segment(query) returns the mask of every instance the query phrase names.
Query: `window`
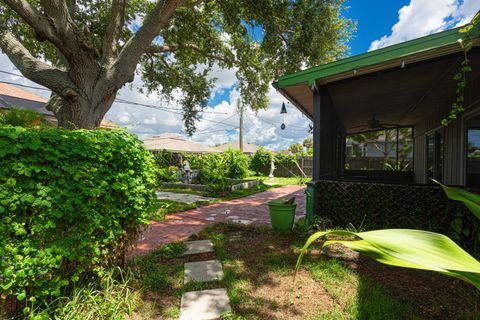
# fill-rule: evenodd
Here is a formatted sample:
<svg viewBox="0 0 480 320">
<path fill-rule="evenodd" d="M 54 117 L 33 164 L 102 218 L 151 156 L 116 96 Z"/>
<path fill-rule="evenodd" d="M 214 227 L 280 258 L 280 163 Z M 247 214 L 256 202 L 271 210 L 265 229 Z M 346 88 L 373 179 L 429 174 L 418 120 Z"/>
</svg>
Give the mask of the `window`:
<svg viewBox="0 0 480 320">
<path fill-rule="evenodd" d="M 466 162 L 466 183 L 468 187 L 475 188 L 480 188 L 480 115 L 474 118 L 467 121 L 467 133 Z"/>
<path fill-rule="evenodd" d="M 346 141 L 347 150 L 345 160 L 345 169 L 350 170 L 380 170 L 403 171 L 413 171 L 413 149 L 412 128 L 395 128 L 393 129 L 381 130 L 351 135 L 347 136 Z"/>
<path fill-rule="evenodd" d="M 444 148 L 443 129 L 440 129 L 426 135 L 426 169 L 427 183 L 433 183 L 432 178 L 439 181 L 442 181 L 443 161 L 443 152 Z"/>
</svg>

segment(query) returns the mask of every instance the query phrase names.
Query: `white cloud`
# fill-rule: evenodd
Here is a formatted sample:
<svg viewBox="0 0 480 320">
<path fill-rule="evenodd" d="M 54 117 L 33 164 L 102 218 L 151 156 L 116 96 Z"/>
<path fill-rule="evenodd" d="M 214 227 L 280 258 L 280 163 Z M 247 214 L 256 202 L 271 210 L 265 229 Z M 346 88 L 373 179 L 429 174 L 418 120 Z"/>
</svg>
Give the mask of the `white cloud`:
<svg viewBox="0 0 480 320">
<path fill-rule="evenodd" d="M 381 48 L 444 30 L 456 26 L 462 25 L 469 22 L 480 8 L 480 1 L 476 0 L 411 0 L 409 4 L 403 7 L 399 11 L 399 21 L 392 27 L 390 35 L 386 35 L 372 42 L 368 51 Z"/>
</svg>

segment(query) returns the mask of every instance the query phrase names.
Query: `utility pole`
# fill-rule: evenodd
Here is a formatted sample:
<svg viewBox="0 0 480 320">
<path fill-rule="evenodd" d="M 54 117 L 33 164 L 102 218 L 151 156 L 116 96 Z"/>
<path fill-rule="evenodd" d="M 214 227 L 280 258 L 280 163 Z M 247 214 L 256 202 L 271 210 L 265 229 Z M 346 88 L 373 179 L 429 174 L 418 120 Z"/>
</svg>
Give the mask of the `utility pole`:
<svg viewBox="0 0 480 320">
<path fill-rule="evenodd" d="M 241 152 L 243 153 L 243 117 L 244 109 L 241 103 L 241 101 L 239 97 L 237 100 L 237 107 L 239 111 L 240 116 L 239 131 L 239 147 Z"/>
</svg>

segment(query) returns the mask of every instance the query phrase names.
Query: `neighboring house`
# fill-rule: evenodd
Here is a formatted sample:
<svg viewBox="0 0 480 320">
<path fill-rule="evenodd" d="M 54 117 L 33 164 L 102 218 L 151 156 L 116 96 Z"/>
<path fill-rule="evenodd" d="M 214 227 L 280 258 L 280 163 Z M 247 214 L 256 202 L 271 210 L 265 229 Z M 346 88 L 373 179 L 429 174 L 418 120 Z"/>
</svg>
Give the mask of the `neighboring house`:
<svg viewBox="0 0 480 320">
<path fill-rule="evenodd" d="M 368 183 L 397 184 L 396 195 L 389 200 L 408 201 L 400 196 L 398 183 L 409 187 L 431 184 L 431 178 L 453 185 L 480 188 L 480 102 L 480 27 L 478 23 L 466 33 L 457 28 L 369 52 L 280 77 L 273 85 L 280 93 L 313 121 L 313 146 L 314 150 L 313 177 L 318 195 L 313 198 L 317 209 L 325 191 L 323 185 L 343 183 L 337 190 L 346 190 L 352 186 Z M 411 147 L 414 164 L 405 170 L 351 170 L 346 164 L 349 137 L 358 133 L 380 131 L 393 124 L 398 128 L 412 128 Z M 471 42 L 467 54 L 472 71 L 466 73 L 463 110 L 448 126 L 442 126 L 441 121 L 447 117 L 458 96 L 457 87 L 461 79 L 454 80 L 455 75 L 461 71 L 465 53 L 461 43 Z M 377 203 L 381 202 L 382 193 L 376 196 Z M 399 161 L 398 153 L 394 150 L 395 158 Z M 420 194 L 420 190 L 409 194 Z M 366 146 L 368 154 L 371 147 Z M 393 143 L 399 143 L 398 137 Z"/>
<path fill-rule="evenodd" d="M 56 126 L 57 120 L 51 111 L 47 110 L 45 106 L 48 101 L 48 99 L 11 85 L 0 82 L 0 109 L 8 110 L 13 107 L 24 109 L 29 109 L 34 110 L 43 116 L 48 123 Z M 118 125 L 106 120 L 102 120 L 100 128 L 107 129 L 111 129 L 118 128 Z"/>
<path fill-rule="evenodd" d="M 159 152 L 164 150 L 172 152 L 185 153 L 218 153 L 221 152 L 207 145 L 202 144 L 187 140 L 179 135 L 172 133 L 163 133 L 163 134 L 152 136 L 147 138 L 143 140 L 145 146 L 147 150 L 154 152 Z"/>
<path fill-rule="evenodd" d="M 224 151 L 230 149 L 236 150 L 240 150 L 240 144 L 238 140 L 234 141 L 214 147 L 218 150 L 223 152 Z M 243 145 L 243 153 L 251 155 L 255 153 L 259 146 L 249 143 L 244 142 Z"/>
</svg>

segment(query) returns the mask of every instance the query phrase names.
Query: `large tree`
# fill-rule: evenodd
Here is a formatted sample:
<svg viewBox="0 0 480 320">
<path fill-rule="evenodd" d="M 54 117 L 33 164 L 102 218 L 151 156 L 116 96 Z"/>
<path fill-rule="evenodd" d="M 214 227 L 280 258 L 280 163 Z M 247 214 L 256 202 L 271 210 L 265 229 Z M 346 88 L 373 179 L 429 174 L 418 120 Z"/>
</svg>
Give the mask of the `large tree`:
<svg viewBox="0 0 480 320">
<path fill-rule="evenodd" d="M 57 117 L 59 126 L 67 128 L 95 128 L 110 108 L 120 88 L 133 80 L 136 74 L 141 74 L 145 84 L 144 90 L 148 92 L 156 91 L 169 99 L 179 92 L 186 129 L 191 133 L 202 108 L 206 106 L 214 80 L 207 76 L 213 67 L 235 69 L 243 102 L 255 109 L 265 108 L 268 102 L 266 96 L 270 81 L 280 74 L 298 70 L 302 67 L 328 62 L 345 54 L 346 43 L 353 28 L 351 21 L 342 16 L 343 0 L 208 0 L 202 1 L 178 0 L 0 0 L 0 48 L 25 77 L 52 90 L 52 95 L 47 107 Z"/>
</svg>

